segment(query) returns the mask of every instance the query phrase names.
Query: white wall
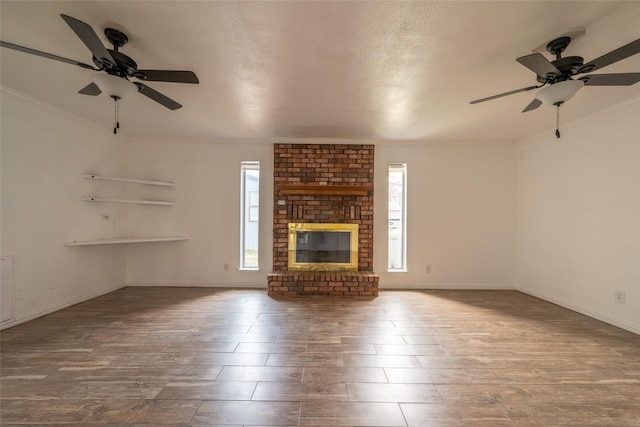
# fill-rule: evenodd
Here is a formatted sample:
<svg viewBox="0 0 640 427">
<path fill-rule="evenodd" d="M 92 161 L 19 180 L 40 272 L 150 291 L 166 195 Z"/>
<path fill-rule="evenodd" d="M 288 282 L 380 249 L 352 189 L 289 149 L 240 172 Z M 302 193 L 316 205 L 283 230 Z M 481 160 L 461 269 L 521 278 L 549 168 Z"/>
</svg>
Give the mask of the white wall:
<svg viewBox="0 0 640 427">
<path fill-rule="evenodd" d="M 167 244 L 131 245 L 128 249 L 128 262 L 127 283 L 131 285 L 216 286 L 238 286 L 267 288 L 267 276 L 272 266 L 273 149 L 272 144 L 265 141 L 251 142 L 231 141 L 165 141 L 137 139 L 128 142 L 127 165 L 129 176 L 160 179 L 175 182 L 177 186 L 172 190 L 158 189 L 158 197 L 164 197 L 175 202 L 174 206 L 166 207 L 152 206 L 130 207 L 128 213 L 129 233 L 139 235 L 160 234 L 171 235 L 189 235 L 189 241 Z M 240 161 L 260 161 L 260 226 L 259 271 L 239 271 Z"/>
<path fill-rule="evenodd" d="M 518 265 L 517 286 L 520 290 L 636 332 L 640 334 L 640 99 L 562 126 L 562 139 L 556 140 L 552 130 L 540 136 L 521 142 L 517 153 L 518 175 Z M 625 305 L 614 302 L 615 289 L 626 292 Z"/>
<path fill-rule="evenodd" d="M 13 320 L 3 325 L 18 323 L 123 286 L 126 267 L 126 253 L 124 247 L 64 247 L 66 240 L 111 237 L 113 223 L 96 220 L 97 206 L 80 200 L 82 196 L 96 189 L 92 184 L 81 178 L 81 173 L 93 171 L 109 174 L 123 173 L 124 151 L 122 142 L 106 131 L 88 124 L 79 119 L 3 88 L 1 95 L 1 109 L 2 125 L 0 136 L 1 166 L 1 256 L 13 255 L 13 277 L 14 297 L 12 310 Z M 113 216 L 122 217 L 122 210 L 112 209 Z M 115 191 L 111 188 L 104 191 Z"/>
<path fill-rule="evenodd" d="M 516 173 L 514 159 L 514 146 L 505 144 L 483 145 L 465 144 L 436 144 L 424 143 L 409 145 L 387 143 L 376 145 L 375 182 L 375 205 L 374 270 L 381 276 L 380 285 L 381 289 L 404 287 L 493 289 L 513 287 L 515 276 L 515 257 L 516 227 L 515 223 Z M 389 163 L 407 163 L 407 235 L 407 272 L 387 273 L 387 169 Z M 426 273 L 426 265 L 431 265 L 431 273 Z"/>
</svg>

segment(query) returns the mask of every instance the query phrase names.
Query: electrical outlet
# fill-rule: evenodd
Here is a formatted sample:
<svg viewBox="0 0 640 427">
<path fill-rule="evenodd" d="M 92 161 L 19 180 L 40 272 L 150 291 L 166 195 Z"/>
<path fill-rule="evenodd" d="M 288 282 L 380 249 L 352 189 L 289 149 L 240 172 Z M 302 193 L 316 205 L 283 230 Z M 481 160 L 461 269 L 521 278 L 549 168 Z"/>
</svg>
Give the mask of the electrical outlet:
<svg viewBox="0 0 640 427">
<path fill-rule="evenodd" d="M 431 265 L 426 265 L 425 270 L 426 273 L 429 274 L 431 273 Z"/>
<path fill-rule="evenodd" d="M 616 290 L 614 295 L 614 299 L 616 303 L 625 304 L 626 295 L 624 291 L 618 290 Z"/>
<path fill-rule="evenodd" d="M 229 264 L 227 263 L 226 262 L 223 266 L 224 271 L 228 271 L 229 269 Z"/>
<path fill-rule="evenodd" d="M 18 300 L 24 298 L 24 288 L 22 287 L 17 287 L 15 290 L 15 299 Z"/>
<path fill-rule="evenodd" d="M 49 279 L 49 289 L 51 289 L 52 290 L 57 288 L 58 286 L 57 281 L 55 277 L 53 277 Z"/>
<path fill-rule="evenodd" d="M 104 221 L 109 221 L 111 220 L 111 216 L 110 213 L 102 213 L 101 216 L 101 220 Z"/>
</svg>

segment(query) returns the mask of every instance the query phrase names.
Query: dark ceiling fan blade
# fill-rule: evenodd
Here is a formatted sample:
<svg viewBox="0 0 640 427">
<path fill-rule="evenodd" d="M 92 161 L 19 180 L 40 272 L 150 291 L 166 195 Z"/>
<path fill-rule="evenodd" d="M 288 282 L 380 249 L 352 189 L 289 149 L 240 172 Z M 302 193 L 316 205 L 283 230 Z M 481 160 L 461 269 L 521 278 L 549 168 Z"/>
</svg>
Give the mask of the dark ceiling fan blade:
<svg viewBox="0 0 640 427">
<path fill-rule="evenodd" d="M 584 76 L 579 79 L 584 81 L 586 86 L 630 86 L 640 81 L 640 73 L 617 73 L 615 74 L 597 74 Z"/>
<path fill-rule="evenodd" d="M 562 73 L 558 69 L 541 54 L 540 53 L 536 53 L 517 58 L 516 61 L 528 68 L 539 76 L 545 78 L 549 75 L 559 75 Z"/>
<path fill-rule="evenodd" d="M 102 92 L 98 86 L 94 83 L 92 82 L 79 91 L 80 94 L 95 96 L 100 95 Z"/>
<path fill-rule="evenodd" d="M 536 109 L 540 106 L 541 106 L 543 102 L 536 98 L 521 112 L 527 112 Z"/>
<path fill-rule="evenodd" d="M 581 73 L 594 71 L 631 56 L 640 53 L 640 39 L 638 39 L 610 52 L 583 65 L 578 72 Z"/>
<path fill-rule="evenodd" d="M 531 90 L 542 87 L 542 85 L 538 85 L 534 86 L 531 86 L 523 88 L 492 96 L 476 100 L 470 102 L 470 104 L 475 104 L 487 101 L 506 96 L 514 94 Z"/>
<path fill-rule="evenodd" d="M 153 89 L 147 86 L 142 83 L 136 82 L 134 84 L 138 87 L 138 91 L 142 94 L 159 103 L 169 109 L 174 110 L 178 109 L 182 107 L 182 105 L 162 94 Z"/>
<path fill-rule="evenodd" d="M 200 83 L 197 77 L 192 71 L 182 71 L 160 70 L 137 70 L 134 74 L 134 76 L 142 80 L 149 81 L 171 82 L 196 84 Z"/>
<path fill-rule="evenodd" d="M 66 15 L 62 14 L 60 15 L 92 53 L 94 57 L 104 64 L 106 62 L 115 66 L 116 62 L 100 40 L 91 26 L 81 21 Z"/>
<path fill-rule="evenodd" d="M 0 46 L 4 47 L 18 51 L 43 57 L 78 66 L 84 68 L 99 71 L 99 69 L 87 64 L 82 63 L 74 60 L 51 54 L 33 49 L 11 43 L 2 41 L 0 41 Z"/>
</svg>

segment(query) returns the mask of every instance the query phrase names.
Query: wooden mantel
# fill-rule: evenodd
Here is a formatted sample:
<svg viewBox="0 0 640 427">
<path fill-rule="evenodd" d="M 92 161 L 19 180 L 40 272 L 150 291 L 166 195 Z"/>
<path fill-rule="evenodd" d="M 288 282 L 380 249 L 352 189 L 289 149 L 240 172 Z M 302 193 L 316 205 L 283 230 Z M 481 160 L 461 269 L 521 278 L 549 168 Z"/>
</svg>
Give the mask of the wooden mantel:
<svg viewBox="0 0 640 427">
<path fill-rule="evenodd" d="M 354 196 L 366 196 L 373 188 L 373 184 L 369 183 L 365 184 L 341 185 L 335 185 L 322 183 L 298 183 L 294 184 L 276 184 L 275 189 L 284 195 L 331 195 Z"/>
</svg>

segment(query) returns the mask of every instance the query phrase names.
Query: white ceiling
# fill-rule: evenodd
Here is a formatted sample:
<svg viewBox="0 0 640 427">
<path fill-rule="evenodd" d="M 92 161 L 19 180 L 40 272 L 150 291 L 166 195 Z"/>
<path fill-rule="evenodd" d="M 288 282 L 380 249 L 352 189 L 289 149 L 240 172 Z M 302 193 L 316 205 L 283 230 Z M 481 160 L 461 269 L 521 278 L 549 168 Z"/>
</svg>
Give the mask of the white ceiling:
<svg viewBox="0 0 640 427">
<path fill-rule="evenodd" d="M 326 138 L 355 138 L 379 140 L 458 141 L 498 142 L 514 141 L 555 128 L 555 109 L 546 105 L 527 113 L 520 112 L 534 97 L 531 91 L 471 106 L 468 101 L 536 84 L 535 75 L 514 60 L 556 36 L 582 29 L 587 34 L 574 42 L 565 54 L 582 56 L 588 61 L 640 37 L 640 2 L 533 1 L 321 2 L 106 1 L 0 1 L 1 40 L 91 64 L 91 53 L 59 16 L 61 12 L 90 24 L 108 47 L 103 29 L 110 26 L 126 31 L 131 41 L 120 50 L 135 59 L 141 69 L 193 70 L 201 80 L 199 85 L 150 82 L 146 84 L 185 105 L 173 112 L 138 94 L 121 102 L 121 134 L 133 137 L 176 137 L 213 139 Z M 113 121 L 113 101 L 104 95 L 92 97 L 76 93 L 90 82 L 93 71 L 4 48 L 0 50 L 2 85 L 68 111 L 108 129 Z M 640 95 L 640 83 L 630 87 L 585 87 L 560 109 L 562 121 L 574 119 Z M 640 54 L 598 71 L 603 72 L 640 72 Z"/>
</svg>

